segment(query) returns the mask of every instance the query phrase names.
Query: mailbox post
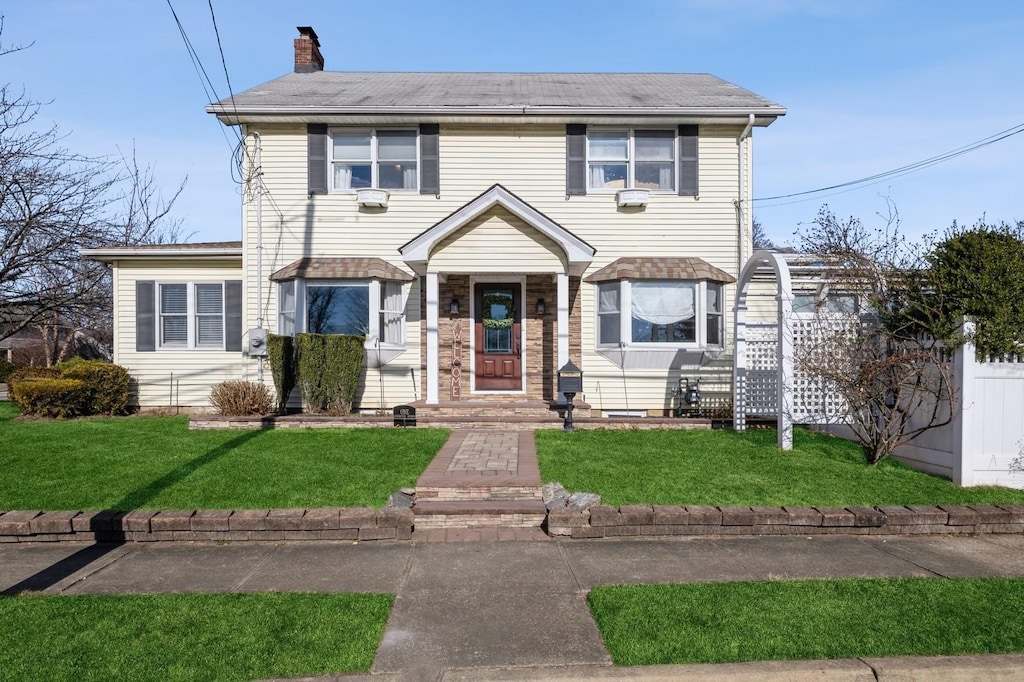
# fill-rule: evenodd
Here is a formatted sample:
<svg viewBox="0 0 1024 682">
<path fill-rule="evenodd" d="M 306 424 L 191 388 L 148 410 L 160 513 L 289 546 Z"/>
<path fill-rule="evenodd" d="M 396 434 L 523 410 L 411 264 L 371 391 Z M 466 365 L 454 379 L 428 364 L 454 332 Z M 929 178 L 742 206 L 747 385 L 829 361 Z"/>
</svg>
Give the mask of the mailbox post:
<svg viewBox="0 0 1024 682">
<path fill-rule="evenodd" d="M 559 369 L 557 374 L 558 386 L 558 392 L 566 397 L 566 408 L 563 431 L 570 432 L 575 430 L 572 416 L 574 396 L 578 393 L 582 393 L 583 389 L 582 378 L 583 372 L 569 360 L 563 367 Z"/>
</svg>

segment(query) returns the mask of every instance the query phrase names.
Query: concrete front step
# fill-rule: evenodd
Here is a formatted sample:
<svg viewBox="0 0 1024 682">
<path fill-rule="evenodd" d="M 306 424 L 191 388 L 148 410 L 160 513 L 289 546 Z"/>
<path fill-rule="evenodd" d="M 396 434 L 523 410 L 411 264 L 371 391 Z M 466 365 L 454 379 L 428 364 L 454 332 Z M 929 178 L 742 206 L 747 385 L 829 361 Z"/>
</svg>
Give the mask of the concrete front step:
<svg viewBox="0 0 1024 682">
<path fill-rule="evenodd" d="M 511 501 L 519 500 L 534 501 L 543 499 L 543 491 L 541 486 L 503 484 L 492 485 L 473 483 L 452 484 L 441 487 L 425 486 L 416 486 L 416 500 L 423 501 Z"/>
<path fill-rule="evenodd" d="M 542 500 L 418 500 L 413 508 L 414 520 L 414 528 L 418 530 L 448 528 L 540 528 L 546 516 L 546 509 Z"/>
<path fill-rule="evenodd" d="M 423 401 L 417 401 L 411 404 L 417 409 L 417 419 L 470 417 L 483 418 L 498 418 L 522 420 L 531 419 L 543 422 L 547 420 L 561 420 L 564 416 L 564 406 L 543 400 L 531 399 L 513 400 L 501 395 L 500 397 L 458 400 L 443 400 L 436 404 L 427 404 Z M 591 418 L 591 405 L 576 400 L 574 404 L 574 418 Z"/>
</svg>

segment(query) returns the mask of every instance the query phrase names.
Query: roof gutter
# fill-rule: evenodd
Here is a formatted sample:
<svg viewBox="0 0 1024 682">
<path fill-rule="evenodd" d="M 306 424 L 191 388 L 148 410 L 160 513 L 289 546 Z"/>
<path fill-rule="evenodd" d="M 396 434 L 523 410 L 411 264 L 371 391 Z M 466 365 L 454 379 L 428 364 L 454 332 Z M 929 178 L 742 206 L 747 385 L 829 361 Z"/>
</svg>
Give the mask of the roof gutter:
<svg viewBox="0 0 1024 682">
<path fill-rule="evenodd" d="M 225 119 L 240 120 L 252 116 L 288 116 L 365 115 L 391 115 L 404 114 L 418 116 L 469 116 L 492 115 L 500 116 L 517 115 L 526 117 L 537 116 L 565 116 L 572 117 L 609 115 L 626 116 L 678 117 L 684 116 L 703 117 L 731 117 L 755 115 L 763 119 L 772 119 L 785 115 L 787 110 L 780 106 L 767 106 L 753 110 L 749 107 L 581 107 L 522 105 L 482 106 L 428 106 L 420 107 L 398 106 L 255 106 L 223 105 L 218 103 L 207 105 L 206 111 Z M 768 120 L 761 125 L 767 125 L 772 121 Z"/>
<path fill-rule="evenodd" d="M 242 248 L 238 247 L 194 248 L 153 248 L 114 247 L 110 248 L 83 249 L 78 252 L 82 257 L 102 262 L 111 263 L 118 260 L 152 260 L 172 258 L 211 259 L 230 259 L 242 257 Z"/>
</svg>

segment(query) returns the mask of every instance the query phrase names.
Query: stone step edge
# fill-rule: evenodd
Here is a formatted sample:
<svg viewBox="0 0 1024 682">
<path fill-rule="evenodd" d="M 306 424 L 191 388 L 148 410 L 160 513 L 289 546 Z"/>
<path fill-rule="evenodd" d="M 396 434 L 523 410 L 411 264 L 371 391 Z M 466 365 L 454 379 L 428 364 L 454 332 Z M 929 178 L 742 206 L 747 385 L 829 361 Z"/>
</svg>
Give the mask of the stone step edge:
<svg viewBox="0 0 1024 682">
<path fill-rule="evenodd" d="M 1024 534 L 1024 505 L 922 505 L 863 507 L 787 507 L 680 505 L 598 505 L 582 512 L 558 509 L 548 512 L 545 524 L 550 535 L 572 538 L 693 535 L 857 534 L 919 535 L 936 534 Z M 377 510 L 369 508 L 85 511 L 12 510 L 0 513 L 0 543 L 24 542 L 231 541 L 330 540 L 409 540 L 416 519 L 413 510 L 405 508 L 385 508 Z M 467 504 L 478 507 L 486 501 L 472 501 Z"/>
<path fill-rule="evenodd" d="M 546 508 L 542 500 L 440 500 L 430 499 L 416 502 L 412 509 L 414 517 L 433 515 L 455 516 L 465 515 L 533 514 L 546 515 Z"/>
</svg>

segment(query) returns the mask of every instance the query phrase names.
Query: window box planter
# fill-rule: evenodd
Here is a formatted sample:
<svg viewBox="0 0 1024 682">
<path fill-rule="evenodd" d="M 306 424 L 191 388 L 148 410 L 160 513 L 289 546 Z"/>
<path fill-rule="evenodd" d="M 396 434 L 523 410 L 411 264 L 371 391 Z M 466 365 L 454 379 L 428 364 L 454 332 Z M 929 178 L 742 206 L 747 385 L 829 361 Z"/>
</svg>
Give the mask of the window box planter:
<svg viewBox="0 0 1024 682">
<path fill-rule="evenodd" d="M 629 188 L 620 190 L 616 193 L 617 205 L 620 207 L 645 207 L 649 202 L 650 191 L 646 189 Z"/>
<path fill-rule="evenodd" d="M 362 188 L 356 190 L 356 195 L 357 201 L 360 206 L 374 208 L 386 208 L 388 205 L 389 193 L 387 190 L 374 188 Z"/>
</svg>

